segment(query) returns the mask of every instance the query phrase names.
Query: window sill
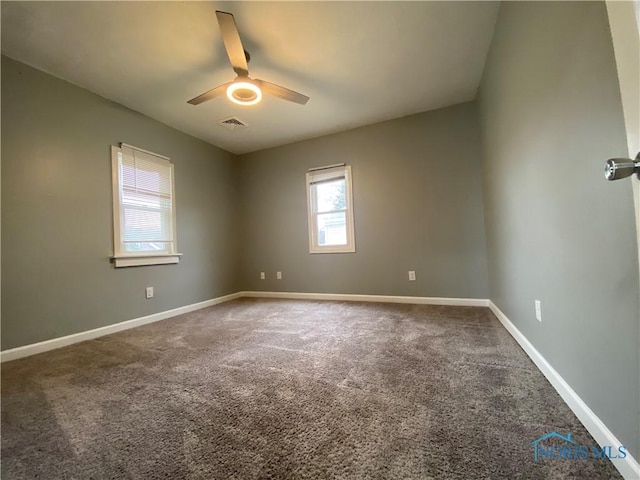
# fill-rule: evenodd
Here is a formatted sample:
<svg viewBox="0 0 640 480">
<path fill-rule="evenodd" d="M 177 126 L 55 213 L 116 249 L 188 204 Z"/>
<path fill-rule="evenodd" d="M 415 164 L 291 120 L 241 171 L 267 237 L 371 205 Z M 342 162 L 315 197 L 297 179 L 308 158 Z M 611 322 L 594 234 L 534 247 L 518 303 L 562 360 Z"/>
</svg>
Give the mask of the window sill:
<svg viewBox="0 0 640 480">
<path fill-rule="evenodd" d="M 179 263 L 179 259 L 182 254 L 165 254 L 161 255 L 132 255 L 112 257 L 112 260 L 116 268 L 126 267 L 141 266 L 153 265 L 174 264 Z"/>
<path fill-rule="evenodd" d="M 309 254 L 324 254 L 345 253 L 355 253 L 356 251 L 355 246 L 343 246 L 341 247 L 315 247 L 310 250 Z"/>
</svg>

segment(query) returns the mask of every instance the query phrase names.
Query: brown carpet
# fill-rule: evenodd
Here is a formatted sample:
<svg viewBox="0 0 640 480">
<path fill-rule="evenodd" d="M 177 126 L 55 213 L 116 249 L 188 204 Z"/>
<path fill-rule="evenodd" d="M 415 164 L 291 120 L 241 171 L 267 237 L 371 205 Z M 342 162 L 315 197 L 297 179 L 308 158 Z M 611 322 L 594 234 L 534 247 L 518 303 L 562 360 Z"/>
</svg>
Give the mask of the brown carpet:
<svg viewBox="0 0 640 480">
<path fill-rule="evenodd" d="M 425 479 L 567 478 L 578 479 L 621 478 L 608 460 L 534 459 L 531 441 L 549 432 L 570 433 L 578 444 L 595 445 L 594 440 L 487 308 L 242 299 L 117 334 L 5 364 L 2 369 L 2 479 L 266 479 L 380 478 Z"/>
</svg>

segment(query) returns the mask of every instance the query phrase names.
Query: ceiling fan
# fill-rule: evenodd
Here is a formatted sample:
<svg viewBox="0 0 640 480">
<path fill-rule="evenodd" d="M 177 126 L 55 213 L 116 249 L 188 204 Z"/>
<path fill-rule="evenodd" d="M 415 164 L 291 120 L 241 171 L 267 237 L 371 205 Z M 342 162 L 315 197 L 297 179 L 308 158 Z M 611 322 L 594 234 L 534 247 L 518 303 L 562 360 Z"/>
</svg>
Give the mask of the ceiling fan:
<svg viewBox="0 0 640 480">
<path fill-rule="evenodd" d="M 188 101 L 189 104 L 197 105 L 226 93 L 230 100 L 241 105 L 254 105 L 261 101 L 263 92 L 281 99 L 304 105 L 308 102 L 309 97 L 281 86 L 263 80 L 249 78 L 248 63 L 250 59 L 249 53 L 243 48 L 234 18 L 231 13 L 216 11 L 217 18 L 221 31 L 224 43 L 231 65 L 237 76 L 233 81 L 222 84 Z"/>
</svg>

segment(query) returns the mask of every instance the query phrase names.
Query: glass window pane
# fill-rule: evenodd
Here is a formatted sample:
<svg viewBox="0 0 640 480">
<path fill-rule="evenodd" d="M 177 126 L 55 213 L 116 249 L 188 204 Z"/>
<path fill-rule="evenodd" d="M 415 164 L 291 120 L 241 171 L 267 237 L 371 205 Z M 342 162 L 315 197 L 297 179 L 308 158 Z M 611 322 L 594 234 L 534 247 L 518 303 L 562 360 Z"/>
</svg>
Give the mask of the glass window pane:
<svg viewBox="0 0 640 480">
<path fill-rule="evenodd" d="M 345 179 L 341 177 L 340 179 L 332 180 L 315 184 L 314 186 L 316 190 L 316 212 L 320 213 L 329 211 L 342 210 L 346 209 L 346 196 Z"/>
<path fill-rule="evenodd" d="M 320 246 L 347 245 L 347 237 L 346 214 L 345 212 L 338 212 L 340 213 L 320 214 L 317 215 L 317 225 L 318 245 Z"/>
<path fill-rule="evenodd" d="M 125 251 L 129 253 L 143 252 L 150 253 L 166 253 L 170 251 L 170 243 L 166 242 L 128 242 L 124 244 Z"/>
<path fill-rule="evenodd" d="M 122 229 L 121 233 L 123 241 L 136 241 L 140 242 L 149 241 L 157 241 L 164 242 L 173 240 L 172 218 L 170 210 L 160 210 L 148 209 L 123 205 L 123 216 Z"/>
</svg>

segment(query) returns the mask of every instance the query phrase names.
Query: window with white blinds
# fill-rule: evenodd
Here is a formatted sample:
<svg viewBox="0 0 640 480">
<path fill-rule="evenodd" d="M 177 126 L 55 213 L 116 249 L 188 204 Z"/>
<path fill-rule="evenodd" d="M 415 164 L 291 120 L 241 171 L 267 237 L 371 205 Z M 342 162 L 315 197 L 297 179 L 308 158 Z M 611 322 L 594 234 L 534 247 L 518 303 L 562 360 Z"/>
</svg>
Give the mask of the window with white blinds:
<svg viewBox="0 0 640 480">
<path fill-rule="evenodd" d="M 179 259 L 176 246 L 174 175 L 174 169 L 168 158 L 121 143 L 120 147 L 112 146 L 113 191 L 114 199 L 114 259 L 116 267 L 173 263 L 177 263 Z"/>
<path fill-rule="evenodd" d="M 353 209 L 351 175 L 351 167 L 342 165 L 326 167 L 311 170 L 306 175 L 310 253 L 342 253 L 355 252 Z"/>
</svg>

